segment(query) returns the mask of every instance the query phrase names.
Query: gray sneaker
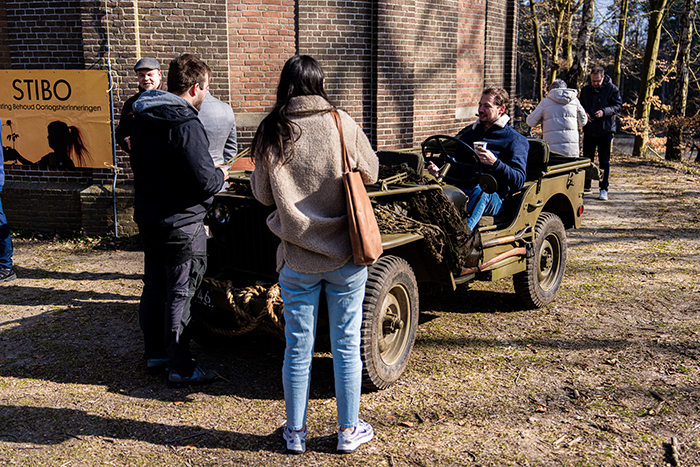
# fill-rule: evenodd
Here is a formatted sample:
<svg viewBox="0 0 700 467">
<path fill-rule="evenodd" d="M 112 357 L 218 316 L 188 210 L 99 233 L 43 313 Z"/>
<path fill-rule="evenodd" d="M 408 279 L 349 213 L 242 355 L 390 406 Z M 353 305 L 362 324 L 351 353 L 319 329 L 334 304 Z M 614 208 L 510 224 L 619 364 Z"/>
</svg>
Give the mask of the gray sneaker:
<svg viewBox="0 0 700 467">
<path fill-rule="evenodd" d="M 175 387 L 183 387 L 191 385 L 195 385 L 206 384 L 214 381 L 219 377 L 214 371 L 205 369 L 201 364 L 197 364 L 191 376 L 182 376 L 174 369 L 170 369 L 168 378 L 170 386 Z"/>
<path fill-rule="evenodd" d="M 599 199 L 602 200 L 608 200 L 608 191 L 603 189 L 600 190 Z"/>
<path fill-rule="evenodd" d="M 0 268 L 0 283 L 2 282 L 9 281 L 13 280 L 17 278 L 14 268 L 10 267 L 12 268 Z"/>
<path fill-rule="evenodd" d="M 339 430 L 338 435 L 337 451 L 341 453 L 347 454 L 355 452 L 359 447 L 359 446 L 372 440 L 374 436 L 374 432 L 372 427 L 369 423 L 359 420 L 358 424 L 350 431 Z"/>
<path fill-rule="evenodd" d="M 305 444 L 305 440 L 307 432 L 307 428 L 306 426 L 301 430 L 292 430 L 288 428 L 285 423 L 283 431 L 283 437 L 286 442 L 286 448 L 288 453 L 295 454 L 303 454 L 306 448 Z"/>
</svg>

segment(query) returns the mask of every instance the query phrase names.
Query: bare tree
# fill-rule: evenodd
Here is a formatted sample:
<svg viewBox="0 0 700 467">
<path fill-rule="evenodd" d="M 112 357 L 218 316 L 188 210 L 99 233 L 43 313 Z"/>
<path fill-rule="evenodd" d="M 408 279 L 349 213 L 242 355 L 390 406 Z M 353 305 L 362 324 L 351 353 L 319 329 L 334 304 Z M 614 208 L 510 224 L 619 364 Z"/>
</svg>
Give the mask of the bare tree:
<svg viewBox="0 0 700 467">
<path fill-rule="evenodd" d="M 620 85 L 622 70 L 622 56 L 624 47 L 624 43 L 626 31 L 628 10 L 628 0 L 619 0 L 620 6 L 620 14 L 618 18 L 618 25 L 617 42 L 614 63 L 613 83 L 620 89 Z"/>
<path fill-rule="evenodd" d="M 544 79 L 544 70 L 539 23 L 535 8 L 534 0 L 530 0 L 530 7 L 532 18 L 533 30 L 534 36 L 533 40 L 536 60 L 536 93 L 537 103 L 543 99 Z"/>
<path fill-rule="evenodd" d="M 595 5 L 595 0 L 584 0 L 583 3 L 581 26 L 578 34 L 573 62 L 566 76 L 566 81 L 569 88 L 580 89 L 585 82 L 589 56 L 590 40 L 592 29 L 593 16 Z"/>
<path fill-rule="evenodd" d="M 633 151 L 633 155 L 638 157 L 647 153 L 649 139 L 649 116 L 651 109 L 651 100 L 655 88 L 658 83 L 655 78 L 658 53 L 663 19 L 666 11 L 668 0 L 649 0 L 650 11 L 648 25 L 646 46 L 642 66 L 641 79 L 639 95 L 635 111 L 635 119 L 639 128 L 636 133 Z"/>
<path fill-rule="evenodd" d="M 681 149 L 682 141 L 682 124 L 678 119 L 685 117 L 689 78 L 689 63 L 690 53 L 697 0 L 685 0 L 680 25 L 675 67 L 676 77 L 667 135 L 666 150 L 666 160 L 681 160 L 682 153 Z"/>
</svg>

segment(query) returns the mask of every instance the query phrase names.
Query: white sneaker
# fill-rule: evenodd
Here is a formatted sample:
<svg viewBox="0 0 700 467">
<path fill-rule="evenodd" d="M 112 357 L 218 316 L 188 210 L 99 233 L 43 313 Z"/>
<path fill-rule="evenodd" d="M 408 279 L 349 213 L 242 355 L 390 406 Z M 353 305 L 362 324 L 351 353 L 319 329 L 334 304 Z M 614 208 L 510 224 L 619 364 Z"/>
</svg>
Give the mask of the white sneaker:
<svg viewBox="0 0 700 467">
<path fill-rule="evenodd" d="M 306 426 L 301 430 L 292 430 L 288 428 L 285 423 L 283 431 L 283 437 L 286 442 L 287 452 L 293 454 L 303 454 L 306 448 L 305 444 L 305 440 L 307 432 L 307 428 Z"/>
<path fill-rule="evenodd" d="M 608 191 L 603 189 L 601 189 L 600 192 L 599 199 L 602 200 L 608 200 Z"/>
<path fill-rule="evenodd" d="M 372 440 L 374 436 L 374 432 L 372 427 L 369 423 L 359 420 L 358 424 L 351 430 L 345 431 L 341 429 L 338 434 L 337 452 L 348 454 L 354 452 L 358 449 L 360 445 L 368 442 Z"/>
</svg>

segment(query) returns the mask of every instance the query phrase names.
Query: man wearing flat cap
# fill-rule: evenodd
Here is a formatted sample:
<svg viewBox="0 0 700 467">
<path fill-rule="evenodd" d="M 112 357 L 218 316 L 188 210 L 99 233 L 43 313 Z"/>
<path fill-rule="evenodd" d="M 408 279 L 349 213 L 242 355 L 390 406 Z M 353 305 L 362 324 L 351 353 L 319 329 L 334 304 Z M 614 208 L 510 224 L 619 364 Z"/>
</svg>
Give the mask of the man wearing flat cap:
<svg viewBox="0 0 700 467">
<path fill-rule="evenodd" d="M 134 67 L 138 81 L 138 92 L 127 100 L 122 109 L 119 124 L 115 131 L 115 135 L 116 141 L 125 152 L 130 153 L 131 149 L 130 142 L 130 137 L 134 116 L 133 107 L 133 103 L 140 97 L 143 92 L 155 89 L 166 90 L 166 86 L 162 79 L 162 75 L 159 61 L 150 57 L 144 57 L 139 60 Z"/>
</svg>

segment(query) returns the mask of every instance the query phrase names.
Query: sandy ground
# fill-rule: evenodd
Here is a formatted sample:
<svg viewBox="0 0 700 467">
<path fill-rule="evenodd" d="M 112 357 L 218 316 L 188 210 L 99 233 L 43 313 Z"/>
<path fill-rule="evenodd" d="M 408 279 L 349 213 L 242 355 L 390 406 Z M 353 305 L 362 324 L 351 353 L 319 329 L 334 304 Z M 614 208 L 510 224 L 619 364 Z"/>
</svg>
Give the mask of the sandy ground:
<svg viewBox="0 0 700 467">
<path fill-rule="evenodd" d="M 148 376 L 144 370 L 137 310 L 143 259 L 136 242 L 112 242 L 108 239 L 15 239 L 18 280 L 0 285 L 0 464 L 63 466 L 122 465 L 337 465 L 404 466 L 480 465 L 487 466 L 662 466 L 674 463 L 672 443 L 676 439 L 679 465 L 700 465 L 700 346 L 697 341 L 700 330 L 700 175 L 697 166 L 667 163 L 653 156 L 639 161 L 620 154 L 614 158 L 609 201 L 586 198 L 583 228 L 567 232 L 569 257 L 565 279 L 556 302 L 540 310 L 524 310 L 515 297 L 510 280 L 461 287 L 455 292 L 421 298 L 421 325 L 409 368 L 399 383 L 386 390 L 362 395 L 361 416 L 375 426 L 377 437 L 352 456 L 335 455 L 335 405 L 330 355 L 321 351 L 315 355 L 309 411 L 308 453 L 297 457 L 284 455 L 280 427 L 285 419 L 280 375 L 283 346 L 275 337 L 260 336 L 193 347 L 202 361 L 225 378 L 211 385 L 185 389 L 168 389 L 163 377 Z"/>
</svg>

